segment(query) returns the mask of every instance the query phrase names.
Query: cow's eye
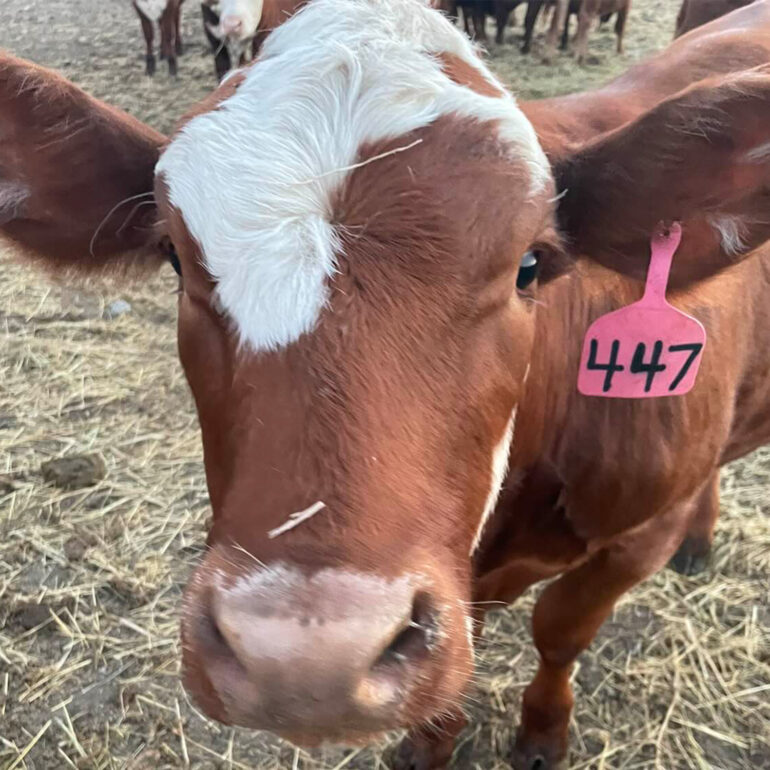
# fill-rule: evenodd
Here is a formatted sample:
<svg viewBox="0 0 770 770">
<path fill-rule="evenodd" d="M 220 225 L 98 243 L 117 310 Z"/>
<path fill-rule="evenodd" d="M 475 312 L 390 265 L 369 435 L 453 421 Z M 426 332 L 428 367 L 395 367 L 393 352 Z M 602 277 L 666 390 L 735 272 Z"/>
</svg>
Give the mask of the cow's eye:
<svg viewBox="0 0 770 770">
<path fill-rule="evenodd" d="M 211 297 L 211 305 L 216 314 L 220 316 L 225 316 L 227 312 L 224 305 L 218 292 L 215 291 Z"/>
<path fill-rule="evenodd" d="M 170 264 L 178 276 L 182 277 L 181 265 L 177 254 L 172 244 L 172 246 L 168 256 Z"/>
<path fill-rule="evenodd" d="M 538 270 L 538 254 L 534 251 L 528 251 L 522 259 L 517 277 L 516 285 L 518 290 L 525 290 L 537 278 Z"/>
</svg>

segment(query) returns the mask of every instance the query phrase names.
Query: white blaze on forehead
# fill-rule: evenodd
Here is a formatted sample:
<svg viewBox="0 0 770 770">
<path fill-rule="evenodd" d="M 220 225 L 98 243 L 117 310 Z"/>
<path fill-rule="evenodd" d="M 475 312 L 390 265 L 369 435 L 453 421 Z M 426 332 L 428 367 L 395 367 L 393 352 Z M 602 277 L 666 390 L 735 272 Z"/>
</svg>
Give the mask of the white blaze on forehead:
<svg viewBox="0 0 770 770">
<path fill-rule="evenodd" d="M 551 172 L 530 123 L 478 57 L 468 40 L 442 15 L 417 0 L 314 0 L 271 34 L 236 92 L 216 109 L 191 120 L 164 152 L 156 170 L 165 177 L 171 203 L 179 209 L 191 234 L 200 245 L 205 265 L 217 284 L 219 299 L 237 326 L 242 341 L 258 351 L 283 347 L 312 329 L 329 297 L 328 279 L 334 274 L 340 243 L 332 218 L 333 199 L 358 159 L 359 148 L 369 143 L 398 138 L 449 114 L 488 122 L 514 158 L 528 166 L 533 193 L 543 187 Z M 504 93 L 499 97 L 484 96 L 449 79 L 435 55 L 448 52 L 466 61 Z"/>
<path fill-rule="evenodd" d="M 490 487 L 483 513 L 471 546 L 471 555 L 476 551 L 487 523 L 496 506 L 508 469 L 509 456 L 514 432 L 516 413 L 515 407 L 505 428 L 503 435 L 493 451 L 492 456 Z"/>
<path fill-rule="evenodd" d="M 140 11 L 149 19 L 153 21 L 159 21 L 166 7 L 168 0 L 135 0 L 135 2 Z"/>
</svg>

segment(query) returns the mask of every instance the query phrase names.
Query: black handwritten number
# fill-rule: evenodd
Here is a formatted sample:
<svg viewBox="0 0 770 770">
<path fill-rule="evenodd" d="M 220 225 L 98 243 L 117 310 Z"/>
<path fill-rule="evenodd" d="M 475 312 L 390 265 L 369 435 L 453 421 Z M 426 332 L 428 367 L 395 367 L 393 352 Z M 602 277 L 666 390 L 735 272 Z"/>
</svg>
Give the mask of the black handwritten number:
<svg viewBox="0 0 770 770">
<path fill-rule="evenodd" d="M 690 351 L 690 354 L 677 375 L 669 387 L 669 391 L 673 391 L 685 376 L 693 363 L 700 353 L 703 347 L 703 343 L 689 343 L 687 344 L 673 345 L 669 347 L 669 352 L 677 352 Z"/>
<path fill-rule="evenodd" d="M 612 342 L 609 362 L 605 364 L 597 362 L 598 342 L 596 339 L 591 339 L 590 343 L 588 360 L 586 365 L 589 370 L 602 370 L 606 372 L 602 389 L 604 393 L 610 390 L 613 377 L 616 372 L 623 371 L 625 367 L 617 364 L 617 360 L 620 342 L 617 339 Z"/>
<path fill-rule="evenodd" d="M 646 380 L 644 391 L 649 392 L 652 386 L 655 376 L 667 368 L 665 364 L 659 363 L 661 354 L 663 350 L 663 342 L 659 340 L 654 343 L 651 358 L 649 364 L 644 362 L 644 357 L 646 350 L 646 345 L 643 343 L 638 343 L 633 356 L 630 366 L 630 372 L 635 373 L 646 373 Z"/>
</svg>

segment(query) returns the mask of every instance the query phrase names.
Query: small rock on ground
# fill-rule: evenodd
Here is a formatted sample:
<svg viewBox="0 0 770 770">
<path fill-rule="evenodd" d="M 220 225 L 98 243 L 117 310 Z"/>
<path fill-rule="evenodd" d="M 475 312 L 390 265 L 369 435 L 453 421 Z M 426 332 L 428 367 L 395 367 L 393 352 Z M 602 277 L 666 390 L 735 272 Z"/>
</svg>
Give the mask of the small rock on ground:
<svg viewBox="0 0 770 770">
<path fill-rule="evenodd" d="M 106 465 L 100 456 L 92 454 L 66 457 L 44 462 L 40 468 L 45 481 L 61 488 L 68 489 L 77 489 L 94 485 L 106 477 Z"/>
<path fill-rule="evenodd" d="M 0 495 L 4 495 L 9 494 L 16 489 L 16 484 L 12 478 L 8 475 L 0 474 Z"/>
<path fill-rule="evenodd" d="M 26 603 L 18 606 L 13 613 L 13 618 L 24 630 L 30 630 L 37 627 L 48 621 L 51 617 L 49 607 L 43 604 Z"/>
<path fill-rule="evenodd" d="M 116 318 L 129 313 L 132 311 L 132 306 L 127 300 L 119 299 L 110 303 L 104 311 L 104 317 L 109 320 Z"/>
</svg>

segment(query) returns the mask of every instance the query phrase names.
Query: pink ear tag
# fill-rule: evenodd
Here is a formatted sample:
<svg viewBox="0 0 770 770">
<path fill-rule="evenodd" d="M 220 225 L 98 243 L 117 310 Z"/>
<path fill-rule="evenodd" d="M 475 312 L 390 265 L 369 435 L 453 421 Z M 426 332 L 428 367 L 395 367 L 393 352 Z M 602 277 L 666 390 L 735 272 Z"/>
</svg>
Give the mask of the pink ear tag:
<svg viewBox="0 0 770 770">
<path fill-rule="evenodd" d="M 641 300 L 599 318 L 590 326 L 584 340 L 578 377 L 578 391 L 584 395 L 614 398 L 644 398 L 683 395 L 693 388 L 706 340 L 706 331 L 699 321 L 670 305 L 665 298 L 672 258 L 681 240 L 681 226 L 677 222 L 667 230 L 662 228 L 652 237 L 651 256 L 644 295 Z"/>
</svg>

